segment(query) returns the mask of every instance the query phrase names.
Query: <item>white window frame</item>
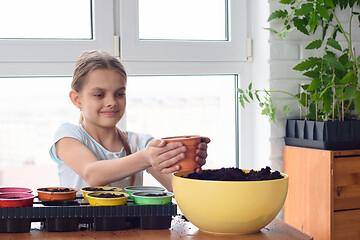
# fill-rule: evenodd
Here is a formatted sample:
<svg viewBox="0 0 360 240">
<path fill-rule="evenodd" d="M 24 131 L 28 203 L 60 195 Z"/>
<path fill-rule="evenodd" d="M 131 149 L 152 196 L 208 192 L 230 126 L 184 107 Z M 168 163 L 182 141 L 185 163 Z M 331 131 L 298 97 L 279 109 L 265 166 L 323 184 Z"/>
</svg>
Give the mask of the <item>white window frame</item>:
<svg viewBox="0 0 360 240">
<path fill-rule="evenodd" d="M 229 23 L 229 41 L 188 41 L 144 40 L 139 40 L 139 4 L 138 0 L 120 0 L 120 15 L 122 20 L 120 22 L 120 36 L 122 36 L 120 43 L 121 52 L 120 53 L 121 59 L 128 61 L 246 61 L 246 49 L 247 15 L 247 0 L 228 0 L 230 6 Z"/>
<path fill-rule="evenodd" d="M 114 34 L 114 0 L 92 0 L 93 22 L 93 39 L 88 40 L 36 39 L 0 39 L 0 77 L 27 76 L 71 76 L 73 71 L 74 65 L 76 60 L 81 53 L 86 50 L 99 49 L 111 52 L 112 54 L 114 47 L 114 42 L 112 37 Z"/>
</svg>

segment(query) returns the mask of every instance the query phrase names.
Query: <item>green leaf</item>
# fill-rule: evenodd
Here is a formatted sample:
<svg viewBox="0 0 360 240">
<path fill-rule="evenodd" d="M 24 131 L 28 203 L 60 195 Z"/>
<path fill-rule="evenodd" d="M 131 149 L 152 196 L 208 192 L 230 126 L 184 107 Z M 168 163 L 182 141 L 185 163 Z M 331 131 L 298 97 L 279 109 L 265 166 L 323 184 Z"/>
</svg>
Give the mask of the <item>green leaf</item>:
<svg viewBox="0 0 360 240">
<path fill-rule="evenodd" d="M 292 0 L 280 0 L 279 3 L 284 4 L 292 4 L 296 1 Z"/>
<path fill-rule="evenodd" d="M 359 116 L 360 116 L 360 92 L 357 92 L 355 98 L 354 102 L 355 108 Z"/>
<path fill-rule="evenodd" d="M 250 102 L 244 93 L 243 98 L 246 102 L 250 103 Z"/>
<path fill-rule="evenodd" d="M 310 44 L 305 47 L 305 49 L 318 49 L 320 48 L 322 44 L 322 40 L 316 40 L 310 43 Z"/>
<path fill-rule="evenodd" d="M 301 32 L 307 35 L 309 34 L 308 30 L 306 28 L 307 23 L 305 19 L 302 19 L 295 17 L 293 19 L 294 26 Z"/>
<path fill-rule="evenodd" d="M 313 7 L 313 3 L 306 3 L 301 5 L 301 8 L 297 9 L 294 14 L 297 16 L 302 16 L 302 15 L 306 16 L 310 14 L 313 10 L 314 11 Z"/>
<path fill-rule="evenodd" d="M 268 30 L 274 32 L 276 34 L 278 34 L 278 31 L 274 30 L 276 29 L 270 28 L 263 28 L 264 30 Z"/>
<path fill-rule="evenodd" d="M 290 112 L 291 112 L 291 108 L 287 105 L 286 104 L 283 108 L 283 110 L 286 114 L 288 117 Z"/>
<path fill-rule="evenodd" d="M 239 102 L 240 102 L 242 107 L 245 108 L 245 104 L 242 96 L 239 96 Z"/>
<path fill-rule="evenodd" d="M 258 101 L 261 102 L 260 98 L 258 94 L 258 90 L 256 90 L 255 93 L 255 95 Z"/>
<path fill-rule="evenodd" d="M 356 0 L 349 0 L 349 6 L 352 7 L 353 7 L 356 2 Z"/>
<path fill-rule="evenodd" d="M 334 5 L 332 0 L 324 0 L 325 4 L 326 5 L 331 8 L 334 8 Z"/>
<path fill-rule="evenodd" d="M 342 51 L 342 49 L 339 43 L 333 38 L 329 38 L 327 41 L 327 44 L 332 47 L 340 51 Z"/>
<path fill-rule="evenodd" d="M 353 98 L 353 95 L 354 97 L 357 91 L 357 86 L 356 84 L 352 84 L 345 88 L 345 89 L 342 96 L 341 95 L 340 101 L 349 99 Z"/>
<path fill-rule="evenodd" d="M 330 21 L 330 16 L 326 7 L 322 5 L 319 5 L 319 3 L 316 7 L 317 10 L 321 17 L 325 18 L 326 20 Z"/>
<path fill-rule="evenodd" d="M 330 54 L 326 54 L 328 55 L 325 55 L 323 59 L 332 67 L 339 70 L 344 72 L 346 71 L 344 65 L 334 56 Z"/>
<path fill-rule="evenodd" d="M 342 78 L 340 82 L 344 84 L 351 82 L 354 80 L 356 80 L 356 76 L 354 75 L 354 71 L 352 70 L 350 71 Z"/>
<path fill-rule="evenodd" d="M 319 88 L 322 84 L 321 83 L 320 79 L 313 79 L 312 81 L 306 90 L 309 92 L 312 92 Z"/>
<path fill-rule="evenodd" d="M 296 65 L 293 69 L 299 71 L 303 71 L 311 69 L 317 66 L 317 64 L 321 62 L 321 58 L 315 57 L 311 57 L 306 60 Z"/>
<path fill-rule="evenodd" d="M 248 94 L 252 101 L 253 100 L 254 100 L 252 92 L 248 92 Z"/>
<path fill-rule="evenodd" d="M 319 26 L 319 22 L 321 19 L 317 14 L 316 12 L 311 12 L 309 18 L 310 16 L 308 23 L 310 26 L 310 31 L 309 29 L 310 34 L 311 32 L 315 32 L 316 28 Z"/>
<path fill-rule="evenodd" d="M 269 17 L 267 21 L 269 22 L 274 19 L 281 19 L 285 18 L 288 14 L 287 10 L 277 10 L 273 12 L 272 12 Z"/>
<path fill-rule="evenodd" d="M 284 39 L 286 39 L 287 35 L 292 31 L 294 30 L 294 27 L 293 27 L 289 29 L 285 29 L 280 32 L 277 34 L 279 37 L 279 38 Z"/>
</svg>

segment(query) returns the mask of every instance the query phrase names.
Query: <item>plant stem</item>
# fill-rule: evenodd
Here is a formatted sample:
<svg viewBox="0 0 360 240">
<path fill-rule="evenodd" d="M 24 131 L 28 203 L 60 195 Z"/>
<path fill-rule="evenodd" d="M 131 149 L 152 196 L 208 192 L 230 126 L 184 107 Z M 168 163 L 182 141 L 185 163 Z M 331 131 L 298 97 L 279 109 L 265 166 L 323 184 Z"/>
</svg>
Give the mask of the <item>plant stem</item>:
<svg viewBox="0 0 360 240">
<path fill-rule="evenodd" d="M 351 57 L 352 61 L 354 61 L 354 56 L 352 50 L 351 33 L 351 27 L 353 14 L 352 12 L 353 8 L 351 8 L 351 14 L 349 22 L 349 26 L 350 34 L 344 31 L 343 27 L 342 26 L 333 9 L 330 9 L 330 10 L 334 17 L 347 43 L 349 48 L 349 50 Z M 350 37 L 350 41 L 349 39 L 347 35 L 351 36 Z"/>
</svg>

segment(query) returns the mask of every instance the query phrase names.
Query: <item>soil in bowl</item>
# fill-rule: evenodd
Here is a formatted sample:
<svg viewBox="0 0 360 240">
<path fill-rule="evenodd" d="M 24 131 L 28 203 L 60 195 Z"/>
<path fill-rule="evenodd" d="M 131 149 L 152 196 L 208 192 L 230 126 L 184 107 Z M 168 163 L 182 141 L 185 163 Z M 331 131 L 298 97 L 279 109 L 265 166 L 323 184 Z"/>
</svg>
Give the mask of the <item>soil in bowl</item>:
<svg viewBox="0 0 360 240">
<path fill-rule="evenodd" d="M 224 168 L 212 170 L 204 170 L 200 173 L 190 173 L 186 178 L 202 180 L 225 181 L 259 181 L 272 180 L 284 178 L 279 171 L 271 172 L 271 168 L 267 166 L 266 168 L 263 168 L 259 171 L 250 170 L 249 172 L 246 172 L 241 169 L 232 167 L 233 168 Z"/>
</svg>

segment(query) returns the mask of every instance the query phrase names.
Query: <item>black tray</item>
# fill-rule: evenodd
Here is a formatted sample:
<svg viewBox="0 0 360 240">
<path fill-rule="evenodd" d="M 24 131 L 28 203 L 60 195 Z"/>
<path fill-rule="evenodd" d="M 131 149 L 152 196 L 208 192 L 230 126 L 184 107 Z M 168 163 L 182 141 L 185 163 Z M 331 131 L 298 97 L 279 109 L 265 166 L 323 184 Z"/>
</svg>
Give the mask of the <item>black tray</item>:
<svg viewBox="0 0 360 240">
<path fill-rule="evenodd" d="M 330 150 L 341 150 L 360 149 L 360 120 L 336 121 L 324 121 L 326 122 L 308 120 L 294 119 L 287 119 L 286 130 L 285 145 L 294 146 Z"/>
<path fill-rule="evenodd" d="M 64 203 L 56 202 L 56 206 L 46 206 L 38 202 L 34 202 L 34 207 L 0 208 L 0 233 L 9 233 L 30 232 L 31 222 L 41 222 L 44 230 L 51 232 L 61 232 L 78 231 L 81 225 L 86 224 L 88 229 L 93 229 L 97 231 L 122 230 L 134 228 L 149 229 L 166 229 L 171 227 L 171 218 L 177 214 L 177 204 L 155 205 L 136 205 L 130 201 L 125 205 L 119 206 L 91 206 L 85 203 L 81 200 L 76 200 L 79 204 L 69 203 Z M 44 203 L 47 205 L 50 203 Z"/>
</svg>

